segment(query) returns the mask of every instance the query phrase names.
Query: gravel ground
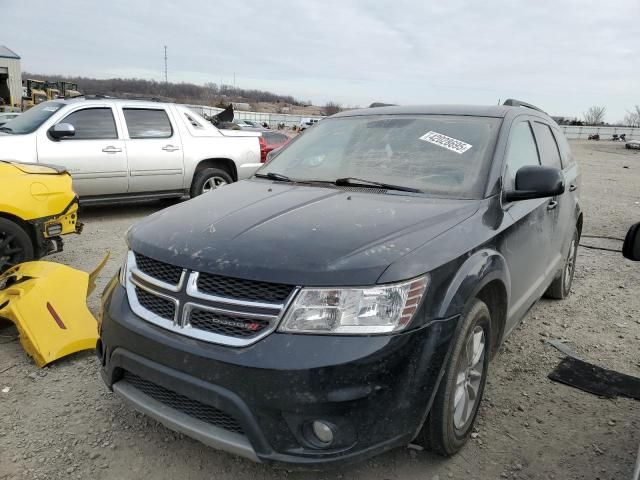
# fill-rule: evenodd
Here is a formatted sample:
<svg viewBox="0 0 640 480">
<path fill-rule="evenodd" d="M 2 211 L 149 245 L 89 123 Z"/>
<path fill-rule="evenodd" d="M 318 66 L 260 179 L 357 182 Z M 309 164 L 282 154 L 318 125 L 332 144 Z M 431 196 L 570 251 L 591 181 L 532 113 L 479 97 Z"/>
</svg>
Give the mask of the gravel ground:
<svg viewBox="0 0 640 480">
<path fill-rule="evenodd" d="M 325 473 L 288 472 L 256 464 L 206 447 L 172 431 L 131 410 L 107 390 L 98 376 L 98 363 L 91 353 L 78 354 L 38 370 L 21 350 L 13 325 L 0 323 L 0 479 L 59 479 L 66 478 L 243 479 L 308 478 L 399 479 L 626 479 L 631 477 L 635 453 L 640 442 L 640 402 L 622 398 L 607 400 L 549 381 L 546 377 L 562 356 L 545 341 L 550 338 L 562 339 L 587 361 L 640 377 L 640 265 L 624 260 L 619 254 L 581 248 L 572 295 L 566 301 L 541 301 L 509 339 L 493 363 L 474 437 L 460 454 L 449 460 L 421 451 L 403 447 L 351 468 Z M 621 144 L 610 142 L 573 142 L 573 149 L 583 170 L 582 194 L 585 217 L 584 234 L 623 237 L 629 225 L 640 220 L 640 151 L 626 151 Z M 50 259 L 90 271 L 108 250 L 112 255 L 88 304 L 95 313 L 101 290 L 120 265 L 124 252 L 122 235 L 132 222 L 167 205 L 156 203 L 146 205 L 84 208 L 85 233 L 67 240 L 66 251 Z M 619 248 L 619 241 L 583 238 L 583 244 Z"/>
</svg>

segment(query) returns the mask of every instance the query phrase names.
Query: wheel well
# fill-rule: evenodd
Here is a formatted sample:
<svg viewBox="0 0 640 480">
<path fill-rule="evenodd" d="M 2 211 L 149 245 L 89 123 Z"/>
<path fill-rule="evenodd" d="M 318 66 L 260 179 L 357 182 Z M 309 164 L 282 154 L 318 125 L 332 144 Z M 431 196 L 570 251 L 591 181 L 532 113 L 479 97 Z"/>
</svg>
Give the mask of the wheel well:
<svg viewBox="0 0 640 480">
<path fill-rule="evenodd" d="M 37 253 L 38 249 L 38 243 L 36 237 L 36 232 L 34 226 L 19 217 L 9 214 L 5 212 L 0 212 L 0 218 L 6 219 L 12 221 L 22 227 L 27 233 L 31 241 L 35 253 Z"/>
<path fill-rule="evenodd" d="M 235 164 L 232 160 L 224 158 L 215 158 L 211 159 L 206 159 L 199 162 L 194 172 L 194 178 L 201 170 L 208 168 L 219 168 L 227 172 L 232 178 L 234 182 L 238 180 L 237 168 Z"/>
<path fill-rule="evenodd" d="M 503 283 L 498 280 L 493 280 L 483 287 L 477 295 L 478 299 L 483 301 L 487 306 L 491 315 L 492 345 L 492 358 L 498 350 L 499 344 L 502 338 L 506 321 L 507 309 L 507 293 Z"/>
</svg>

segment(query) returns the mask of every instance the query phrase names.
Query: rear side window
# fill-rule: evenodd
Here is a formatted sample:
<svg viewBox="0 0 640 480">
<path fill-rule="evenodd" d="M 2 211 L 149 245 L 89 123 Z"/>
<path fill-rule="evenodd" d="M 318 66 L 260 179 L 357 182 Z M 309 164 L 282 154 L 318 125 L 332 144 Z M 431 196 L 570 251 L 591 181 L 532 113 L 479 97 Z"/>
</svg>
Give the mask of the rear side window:
<svg viewBox="0 0 640 480">
<path fill-rule="evenodd" d="M 541 157 L 542 165 L 557 168 L 562 168 L 559 150 L 553 135 L 551 129 L 548 125 L 538 122 L 534 122 L 533 125 Z"/>
<path fill-rule="evenodd" d="M 555 138 L 561 154 L 561 158 L 563 167 L 566 168 L 574 164 L 575 162 L 572 152 L 566 139 L 563 134 L 558 132 L 554 132 L 554 136 Z"/>
<path fill-rule="evenodd" d="M 161 109 L 144 109 L 124 108 L 123 111 L 130 139 L 168 138 L 172 136 L 173 130 L 169 119 L 166 112 Z"/>
<path fill-rule="evenodd" d="M 528 121 L 522 121 L 512 128 L 510 141 L 506 156 L 505 187 L 508 189 L 514 189 L 516 172 L 523 166 L 540 165 L 537 148 L 530 125 Z"/>
<path fill-rule="evenodd" d="M 80 110 L 72 113 L 63 119 L 60 123 L 70 123 L 75 129 L 75 135 L 66 139 L 65 140 L 115 139 L 119 138 L 118 137 L 114 117 L 111 108 L 91 108 Z"/>
</svg>

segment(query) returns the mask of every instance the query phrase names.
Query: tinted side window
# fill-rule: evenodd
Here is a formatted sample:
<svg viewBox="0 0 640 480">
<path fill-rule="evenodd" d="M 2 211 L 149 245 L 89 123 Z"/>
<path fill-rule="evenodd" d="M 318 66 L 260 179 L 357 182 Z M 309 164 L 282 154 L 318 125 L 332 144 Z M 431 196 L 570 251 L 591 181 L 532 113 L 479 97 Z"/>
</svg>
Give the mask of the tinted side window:
<svg viewBox="0 0 640 480">
<path fill-rule="evenodd" d="M 74 126 L 75 130 L 75 135 L 64 140 L 101 139 L 117 139 L 118 137 L 115 122 L 111 108 L 90 108 L 77 111 L 72 113 L 63 119 L 60 123 L 68 123 Z"/>
<path fill-rule="evenodd" d="M 135 139 L 162 138 L 168 138 L 172 136 L 173 132 L 172 127 L 166 112 L 161 109 L 142 109 L 124 108 L 123 111 L 130 138 Z"/>
<path fill-rule="evenodd" d="M 540 165 L 536 144 L 531 129 L 529 122 L 523 120 L 512 128 L 510 141 L 506 156 L 505 187 L 509 189 L 515 188 L 515 177 L 516 173 L 521 167 L 531 165 Z"/>
<path fill-rule="evenodd" d="M 562 168 L 559 151 L 555 139 L 552 134 L 551 129 L 548 125 L 537 122 L 533 123 L 537 141 L 540 151 L 542 165 L 558 168 Z"/>
<path fill-rule="evenodd" d="M 553 133 L 560 151 L 563 168 L 566 168 L 575 163 L 574 157 L 567 141 L 565 137 L 562 133 L 554 132 Z"/>
</svg>

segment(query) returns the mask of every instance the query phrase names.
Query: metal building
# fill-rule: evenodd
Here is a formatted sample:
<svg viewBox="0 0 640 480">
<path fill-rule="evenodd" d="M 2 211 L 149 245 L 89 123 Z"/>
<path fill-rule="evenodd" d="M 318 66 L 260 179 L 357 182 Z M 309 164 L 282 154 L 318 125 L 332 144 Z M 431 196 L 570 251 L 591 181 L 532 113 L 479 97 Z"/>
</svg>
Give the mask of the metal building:
<svg viewBox="0 0 640 480">
<path fill-rule="evenodd" d="M 14 108 L 19 110 L 22 100 L 22 86 L 20 58 L 17 54 L 5 46 L 0 45 L 0 110 Z"/>
</svg>

